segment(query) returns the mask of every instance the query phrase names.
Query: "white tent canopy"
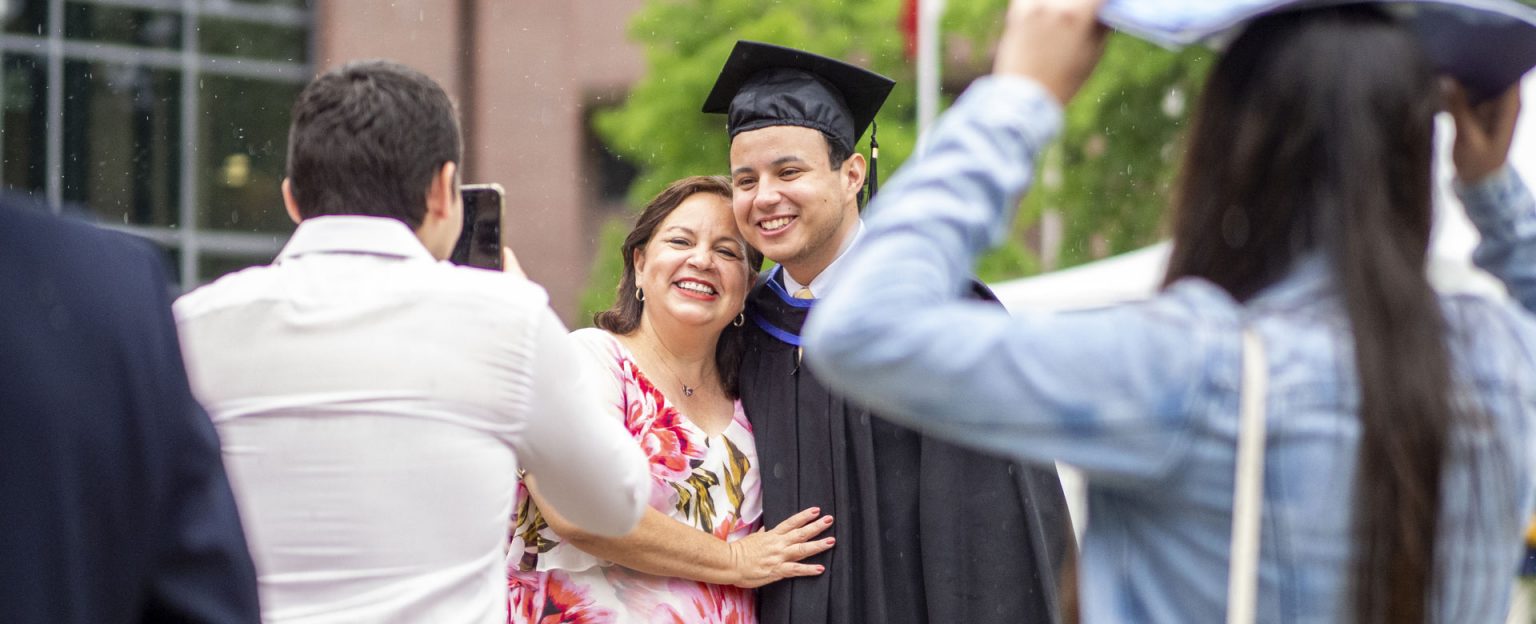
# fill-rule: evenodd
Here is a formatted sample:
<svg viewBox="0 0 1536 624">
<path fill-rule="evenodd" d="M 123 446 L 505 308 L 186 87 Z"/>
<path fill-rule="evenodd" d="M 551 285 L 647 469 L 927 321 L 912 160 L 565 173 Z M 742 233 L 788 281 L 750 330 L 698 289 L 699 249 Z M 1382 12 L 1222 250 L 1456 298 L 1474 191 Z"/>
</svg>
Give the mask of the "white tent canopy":
<svg viewBox="0 0 1536 624">
<path fill-rule="evenodd" d="M 1099 307 L 1148 298 L 1157 290 L 1165 270 L 1170 247 L 1166 241 L 1142 249 L 1056 272 L 993 284 L 992 289 L 1009 309 L 1066 310 Z M 1449 183 L 1453 169 L 1449 160 L 1449 143 L 1441 140 L 1437 165 L 1436 220 L 1429 270 L 1430 279 L 1441 291 L 1477 293 L 1503 297 L 1503 287 L 1471 263 L 1471 253 L 1479 238 L 1450 189 Z M 1527 111 L 1517 129 L 1511 160 L 1527 181 L 1536 179 L 1536 112 L 1536 79 L 1527 79 L 1522 88 Z M 1453 131 L 1449 118 L 1442 114 L 1436 137 L 1449 138 Z"/>
</svg>

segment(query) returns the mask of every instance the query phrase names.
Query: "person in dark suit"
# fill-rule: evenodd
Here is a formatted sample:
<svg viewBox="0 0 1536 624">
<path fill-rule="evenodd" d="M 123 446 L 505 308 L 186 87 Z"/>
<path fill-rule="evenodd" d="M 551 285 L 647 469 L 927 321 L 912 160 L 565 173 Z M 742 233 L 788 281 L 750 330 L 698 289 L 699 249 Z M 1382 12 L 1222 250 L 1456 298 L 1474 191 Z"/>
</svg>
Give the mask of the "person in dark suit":
<svg viewBox="0 0 1536 624">
<path fill-rule="evenodd" d="M 125 235 L 66 220 L 36 209 L 0 200 L 0 622 L 61 624 L 157 621 L 238 623 L 259 621 L 254 569 L 222 463 L 215 429 L 190 393 L 172 317 L 163 264 L 152 248 Z"/>
</svg>

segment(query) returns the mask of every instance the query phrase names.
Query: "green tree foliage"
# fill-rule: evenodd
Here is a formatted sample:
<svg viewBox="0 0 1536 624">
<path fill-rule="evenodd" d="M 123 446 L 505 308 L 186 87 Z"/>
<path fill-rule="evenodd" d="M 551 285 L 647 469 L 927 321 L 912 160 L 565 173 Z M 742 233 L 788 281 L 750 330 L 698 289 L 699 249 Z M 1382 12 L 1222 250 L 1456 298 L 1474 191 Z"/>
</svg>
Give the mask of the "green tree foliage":
<svg viewBox="0 0 1536 624">
<path fill-rule="evenodd" d="M 595 118 L 598 132 L 621 156 L 637 164 L 641 173 L 630 193 L 631 201 L 639 206 L 673 180 L 690 175 L 726 173 L 729 164 L 725 116 L 700 114 L 702 104 L 737 39 L 748 39 L 789 45 L 857 63 L 894 78 L 899 84 L 877 118 L 882 146 L 882 164 L 898 163 L 909 155 L 915 135 L 913 70 L 903 55 L 903 39 L 897 27 L 901 0 L 867 0 L 851 3 L 805 0 L 652 0 L 634 17 L 629 35 L 645 49 L 648 70 L 622 107 L 602 113 Z M 861 149 L 867 150 L 867 135 Z"/>
<path fill-rule="evenodd" d="M 1070 106 L 1061 138 L 1046 154 L 1040 173 L 1040 182 L 1026 199 L 1018 223 L 1033 224 L 1047 208 L 1058 211 L 1064 222 L 1060 266 L 1068 266 L 1149 245 L 1163 236 L 1163 217 L 1182 155 L 1181 138 L 1213 54 L 1205 49 L 1192 49 L 1174 54 L 1128 36 L 1114 36 L 1097 71 Z"/>
<path fill-rule="evenodd" d="M 737 39 L 757 40 L 796 47 L 856 63 L 894 78 L 898 85 L 877 118 L 882 179 L 889 178 L 916 146 L 915 67 L 906 57 L 900 27 L 901 0 L 868 0 L 846 3 L 813 0 L 650 0 L 633 19 L 629 35 L 645 49 L 647 72 L 623 105 L 595 116 L 596 132 L 621 156 L 641 172 L 628 197 L 638 207 L 671 181 L 690 175 L 727 173 L 728 147 L 724 116 L 700 114 L 700 106 Z M 1062 266 L 1154 242 L 1177 151 L 1177 137 L 1187 106 L 1204 71 L 1208 54 L 1197 51 L 1174 54 L 1125 37 L 1115 36 L 1098 71 L 1068 112 L 1063 140 L 1047 154 L 1043 181 L 1029 197 L 1011 239 L 983 260 L 977 271 L 988 282 L 1035 273 L 1040 265 L 1025 236 L 1047 208 L 1063 214 Z M 997 37 L 1006 0 L 951 2 L 944 25 L 949 50 L 970 50 L 971 62 L 962 67 L 946 67 L 946 81 L 986 70 L 988 53 Z M 608 307 L 622 264 L 616 253 L 629 224 L 617 222 L 606 225 L 583 306 L 590 311 Z M 867 154 L 867 136 L 859 148 Z"/>
</svg>

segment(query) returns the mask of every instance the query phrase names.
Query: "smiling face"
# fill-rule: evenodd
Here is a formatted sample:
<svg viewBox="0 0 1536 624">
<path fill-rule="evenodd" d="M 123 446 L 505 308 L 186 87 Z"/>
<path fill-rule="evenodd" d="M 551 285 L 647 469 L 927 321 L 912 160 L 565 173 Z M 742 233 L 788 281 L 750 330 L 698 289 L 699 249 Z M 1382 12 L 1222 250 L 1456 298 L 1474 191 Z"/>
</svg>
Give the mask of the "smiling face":
<svg viewBox="0 0 1536 624">
<path fill-rule="evenodd" d="M 855 152 L 837 168 L 830 165 L 827 140 L 818 130 L 795 126 L 774 126 L 740 133 L 732 141 L 730 154 L 734 192 L 731 209 L 746 240 L 769 258 L 782 265 L 801 283 L 808 283 L 836 258 L 837 252 L 856 227 L 858 216 L 857 194 L 864 181 L 864 159 Z"/>
<path fill-rule="evenodd" d="M 665 321 L 702 326 L 718 332 L 742 311 L 749 278 L 745 244 L 732 218 L 729 200 L 713 193 L 695 193 L 682 201 L 657 227 L 648 242 L 635 252 L 636 283 L 645 294 L 643 313 L 653 324 Z"/>
</svg>

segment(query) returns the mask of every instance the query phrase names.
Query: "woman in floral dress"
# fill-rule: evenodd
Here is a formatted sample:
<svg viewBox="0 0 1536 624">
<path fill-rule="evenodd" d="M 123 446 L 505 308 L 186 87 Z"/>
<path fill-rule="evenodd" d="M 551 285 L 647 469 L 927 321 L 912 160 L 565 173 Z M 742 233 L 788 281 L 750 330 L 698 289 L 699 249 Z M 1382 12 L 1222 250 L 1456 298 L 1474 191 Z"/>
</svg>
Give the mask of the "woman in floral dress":
<svg viewBox="0 0 1536 624">
<path fill-rule="evenodd" d="M 622 247 L 625 265 L 618 301 L 595 319 L 599 329 L 583 329 L 571 334 L 592 357 L 590 387 L 625 425 L 648 456 L 653 482 L 651 508 L 635 532 L 620 539 L 588 535 L 566 522 L 539 495 L 536 474 L 525 475 L 518 494 L 508 566 L 510 623 L 701 622 L 755 623 L 752 588 L 787 577 L 820 574 L 822 568 L 798 562 L 833 545 L 831 538 L 818 538 L 833 521 L 810 508 L 768 531 L 760 530 L 760 484 L 752 431 L 735 393 L 744 299 L 762 257 L 744 243 L 730 213 L 730 183 L 723 177 L 692 177 L 673 183 L 646 207 Z"/>
</svg>

